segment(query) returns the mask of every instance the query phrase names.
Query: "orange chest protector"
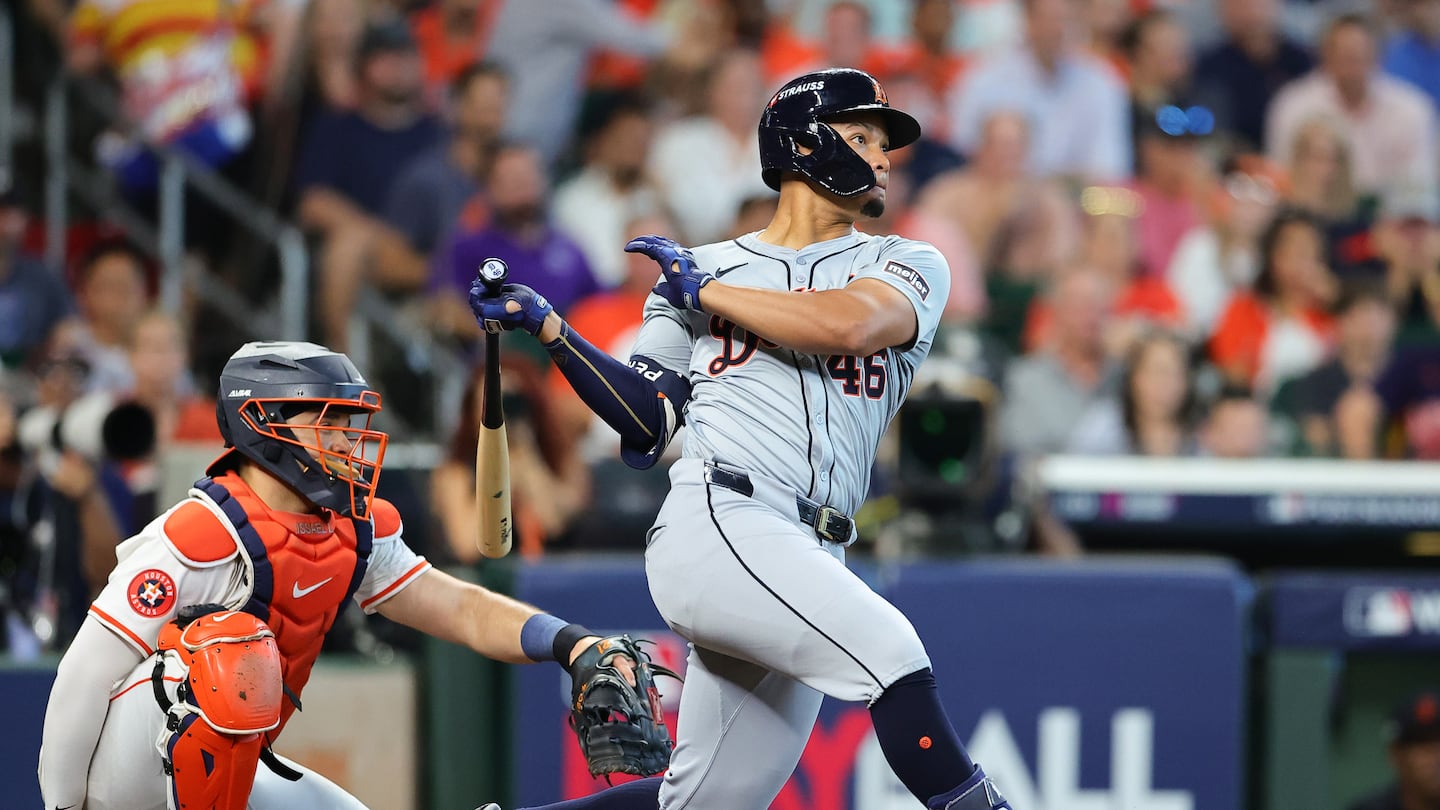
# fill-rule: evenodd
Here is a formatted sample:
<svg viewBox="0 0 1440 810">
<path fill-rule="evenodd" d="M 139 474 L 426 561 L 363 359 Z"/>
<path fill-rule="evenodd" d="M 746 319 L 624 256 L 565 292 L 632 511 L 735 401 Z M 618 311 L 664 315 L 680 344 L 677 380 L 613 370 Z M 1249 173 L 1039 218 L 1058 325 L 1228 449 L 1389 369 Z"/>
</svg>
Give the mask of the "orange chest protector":
<svg viewBox="0 0 1440 810">
<path fill-rule="evenodd" d="M 297 524 L 279 519 L 232 473 L 200 480 L 195 486 L 219 507 L 234 529 L 250 562 L 254 578 L 251 597 L 241 609 L 263 621 L 273 632 L 283 668 L 284 685 L 293 697 L 283 710 L 280 727 L 268 735 L 274 740 L 294 709 L 329 630 L 363 581 L 374 542 L 372 522 L 335 517 Z"/>
</svg>

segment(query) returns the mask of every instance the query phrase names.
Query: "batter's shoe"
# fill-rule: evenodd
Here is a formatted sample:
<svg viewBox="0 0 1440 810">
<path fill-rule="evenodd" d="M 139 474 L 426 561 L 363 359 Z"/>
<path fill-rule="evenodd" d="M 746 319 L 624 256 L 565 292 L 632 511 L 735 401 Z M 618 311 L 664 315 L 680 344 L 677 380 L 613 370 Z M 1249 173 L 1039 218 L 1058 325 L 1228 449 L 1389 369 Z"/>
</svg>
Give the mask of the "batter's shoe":
<svg viewBox="0 0 1440 810">
<path fill-rule="evenodd" d="M 975 771 L 967 780 L 954 790 L 946 794 L 932 798 L 926 806 L 931 810 L 1014 810 L 996 786 L 977 765 Z"/>
<path fill-rule="evenodd" d="M 495 803 L 488 803 L 486 804 L 475 809 L 477 810 L 501 810 L 500 806 Z"/>
</svg>

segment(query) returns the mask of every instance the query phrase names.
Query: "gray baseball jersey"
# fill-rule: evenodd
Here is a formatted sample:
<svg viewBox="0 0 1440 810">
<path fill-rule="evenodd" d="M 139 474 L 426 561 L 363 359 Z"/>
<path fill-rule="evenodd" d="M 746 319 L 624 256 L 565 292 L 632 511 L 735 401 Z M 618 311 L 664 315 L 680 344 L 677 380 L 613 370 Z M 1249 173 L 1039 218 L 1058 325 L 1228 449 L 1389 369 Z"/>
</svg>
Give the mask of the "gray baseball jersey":
<svg viewBox="0 0 1440 810">
<path fill-rule="evenodd" d="M 775 346 L 720 318 L 679 310 L 651 295 L 633 353 L 688 376 L 694 390 L 687 406 L 683 458 L 670 467 L 671 490 L 647 539 L 646 568 L 652 598 L 668 625 L 692 642 L 681 699 L 677 746 L 660 792 L 661 810 L 764 810 L 779 792 L 800 758 L 825 694 L 846 701 L 874 701 L 895 680 L 930 666 L 928 656 L 908 619 L 844 566 L 844 545 L 822 541 L 800 518 L 796 494 L 852 514 L 864 499 L 878 440 L 901 404 L 934 335 L 949 289 L 948 267 L 932 246 L 907 239 L 852 234 L 795 251 L 762 243 L 754 235 L 693 249 L 698 264 L 725 283 L 781 290 L 830 290 L 867 277 L 901 290 L 915 310 L 919 331 L 913 344 L 862 357 L 810 356 Z M 749 492 L 714 484 L 706 465 L 715 460 L 747 473 Z"/>
<path fill-rule="evenodd" d="M 780 348 L 719 317 L 678 310 L 656 294 L 647 301 L 644 323 L 632 351 L 688 376 L 693 388 L 686 414 L 684 457 L 714 459 L 788 483 L 806 496 L 851 514 L 864 502 L 877 443 L 904 399 L 917 367 L 928 353 L 949 292 L 950 278 L 946 262 L 931 245 L 894 236 L 874 237 L 854 232 L 795 251 L 764 243 L 753 234 L 693 249 L 698 265 L 726 283 L 779 290 L 830 290 L 862 278 L 878 279 L 901 291 L 915 308 L 919 332 L 912 346 L 883 350 L 867 358 L 807 355 Z"/>
</svg>

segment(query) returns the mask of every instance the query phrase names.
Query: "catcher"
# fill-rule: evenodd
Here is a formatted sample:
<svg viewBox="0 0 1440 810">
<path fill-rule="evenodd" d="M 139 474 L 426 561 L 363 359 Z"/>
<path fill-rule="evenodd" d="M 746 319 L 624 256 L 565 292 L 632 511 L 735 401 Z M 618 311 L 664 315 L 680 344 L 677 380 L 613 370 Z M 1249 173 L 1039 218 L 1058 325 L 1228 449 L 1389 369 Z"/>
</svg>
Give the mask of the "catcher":
<svg viewBox="0 0 1440 810">
<path fill-rule="evenodd" d="M 434 569 L 403 542 L 400 516 L 389 502 L 373 497 L 388 437 L 369 425 L 381 401 L 347 357 L 309 343 L 250 343 L 231 356 L 220 377 L 217 417 L 227 448 L 185 498 L 117 548 L 118 563 L 59 667 L 44 722 L 38 777 L 47 808 L 102 810 L 322 808 L 362 808 L 361 803 L 324 777 L 274 754 L 270 748 L 296 709 L 322 642 L 348 600 L 408 626 L 506 662 L 561 661 L 576 678 L 576 730 L 598 736 L 603 745 L 581 744 L 599 759 L 596 769 L 654 773 L 666 765 L 671 745 L 662 720 L 647 713 L 656 695 L 644 654 L 626 637 L 601 639 L 589 631 Z"/>
</svg>

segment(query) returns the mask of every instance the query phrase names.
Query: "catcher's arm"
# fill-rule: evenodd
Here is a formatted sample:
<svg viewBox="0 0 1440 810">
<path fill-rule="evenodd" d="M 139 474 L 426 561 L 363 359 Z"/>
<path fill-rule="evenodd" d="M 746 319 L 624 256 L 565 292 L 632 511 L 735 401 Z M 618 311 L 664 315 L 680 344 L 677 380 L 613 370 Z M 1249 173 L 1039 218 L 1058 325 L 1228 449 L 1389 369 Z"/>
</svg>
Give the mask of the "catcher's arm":
<svg viewBox="0 0 1440 810">
<path fill-rule="evenodd" d="M 139 653 L 93 618 L 86 618 L 61 661 L 46 709 L 38 771 L 41 792 L 47 808 L 80 807 L 85 801 L 90 764 L 107 715 L 112 686 L 134 668 L 141 659 Z"/>
</svg>

